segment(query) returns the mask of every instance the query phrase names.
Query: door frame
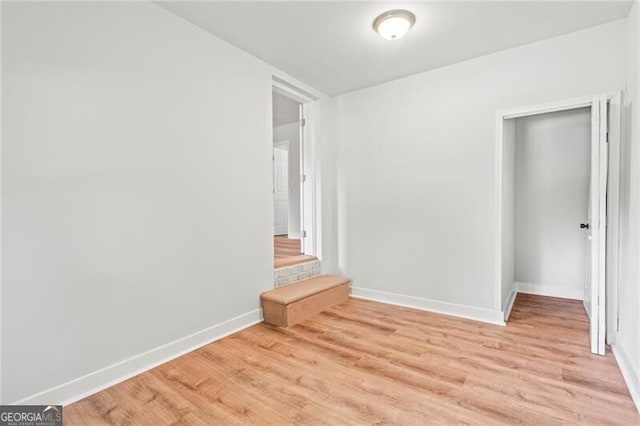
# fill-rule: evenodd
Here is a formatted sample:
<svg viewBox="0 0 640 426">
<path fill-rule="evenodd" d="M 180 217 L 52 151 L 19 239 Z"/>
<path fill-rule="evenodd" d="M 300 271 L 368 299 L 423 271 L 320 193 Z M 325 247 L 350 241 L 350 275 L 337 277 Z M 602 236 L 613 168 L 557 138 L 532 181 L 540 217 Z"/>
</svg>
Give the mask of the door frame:
<svg viewBox="0 0 640 426">
<path fill-rule="evenodd" d="M 300 103 L 300 121 L 305 124 L 300 126 L 300 204 L 301 212 L 300 216 L 302 237 L 301 242 L 301 250 L 304 255 L 319 257 L 317 239 L 317 212 L 316 169 L 314 127 L 314 102 L 319 99 L 312 94 L 302 89 L 280 77 L 272 75 L 272 92 L 276 92 Z"/>
<path fill-rule="evenodd" d="M 496 113 L 495 165 L 494 192 L 495 196 L 494 213 L 494 254 L 495 258 L 494 271 L 496 285 L 494 299 L 496 304 L 502 311 L 502 233 L 503 227 L 502 206 L 503 170 L 504 120 L 547 113 L 563 111 L 593 106 L 595 98 L 604 97 L 609 104 L 608 175 L 606 192 L 607 196 L 606 216 L 607 224 L 606 248 L 605 289 L 598 289 L 601 294 L 606 294 L 605 303 L 606 343 L 614 343 L 618 322 L 619 266 L 619 202 L 621 119 L 622 91 L 615 91 L 602 94 L 591 95 L 528 106 L 501 110 Z M 507 322 L 517 289 L 513 282 L 510 298 L 504 311 L 504 317 Z"/>
</svg>

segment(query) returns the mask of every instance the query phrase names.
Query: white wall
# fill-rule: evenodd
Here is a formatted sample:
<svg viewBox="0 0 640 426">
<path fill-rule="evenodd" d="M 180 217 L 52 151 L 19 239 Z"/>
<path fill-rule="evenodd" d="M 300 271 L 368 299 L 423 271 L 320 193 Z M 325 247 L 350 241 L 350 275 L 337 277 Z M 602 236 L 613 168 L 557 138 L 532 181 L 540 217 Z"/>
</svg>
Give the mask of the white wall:
<svg viewBox="0 0 640 426">
<path fill-rule="evenodd" d="M 495 319 L 501 311 L 500 271 L 495 269 L 494 219 L 495 211 L 495 114 L 499 110 L 621 89 L 625 85 L 626 24 L 623 20 L 482 57 L 344 95 L 338 98 L 339 158 L 337 168 L 340 210 L 338 221 L 339 271 L 353 279 L 353 286 L 396 295 L 410 296 L 421 303 L 444 302 L 455 305 L 440 305 L 445 309 L 463 306 L 489 310 Z"/>
<path fill-rule="evenodd" d="M 337 118 L 337 103 L 335 98 L 324 98 L 312 106 L 316 130 L 315 135 L 315 158 L 314 168 L 317 172 L 316 176 L 316 198 L 318 217 L 316 233 L 317 237 L 317 255 L 322 262 L 322 270 L 326 273 L 338 271 L 338 256 L 339 252 L 338 243 L 338 218 L 340 207 L 338 203 L 338 196 L 340 192 L 338 187 L 337 164 L 339 160 L 338 151 Z"/>
<path fill-rule="evenodd" d="M 3 402 L 12 402 L 259 308 L 259 292 L 272 286 L 272 223 L 270 110 L 271 68 L 151 3 L 6 3 L 2 3 L 2 81 L 3 91 L 2 226 L 2 374 Z"/>
<path fill-rule="evenodd" d="M 588 223 L 591 123 L 591 108 L 579 109 L 525 117 L 516 119 L 515 231 L 515 278 L 518 283 L 526 284 L 529 291 L 582 300 L 585 285 L 587 254 L 587 231 L 579 228 L 579 223 Z"/>
<path fill-rule="evenodd" d="M 503 163 L 502 200 L 502 287 L 501 311 L 504 311 L 515 288 L 515 186 L 516 137 L 516 119 L 503 120 L 503 147 L 502 158 Z"/>
<path fill-rule="evenodd" d="M 640 410 L 640 85 L 638 79 L 640 71 L 640 51 L 639 36 L 640 6 L 636 0 L 628 18 L 626 90 L 623 99 L 624 104 L 623 115 L 624 135 L 621 148 L 620 211 L 620 246 L 619 329 L 615 342 L 615 352 L 637 406 Z"/>
<path fill-rule="evenodd" d="M 289 142 L 288 172 L 289 186 L 289 203 L 288 234 L 290 238 L 301 238 L 301 229 L 300 184 L 300 131 L 299 123 L 297 122 L 273 127 L 273 139 L 274 143 L 286 140 Z"/>
</svg>

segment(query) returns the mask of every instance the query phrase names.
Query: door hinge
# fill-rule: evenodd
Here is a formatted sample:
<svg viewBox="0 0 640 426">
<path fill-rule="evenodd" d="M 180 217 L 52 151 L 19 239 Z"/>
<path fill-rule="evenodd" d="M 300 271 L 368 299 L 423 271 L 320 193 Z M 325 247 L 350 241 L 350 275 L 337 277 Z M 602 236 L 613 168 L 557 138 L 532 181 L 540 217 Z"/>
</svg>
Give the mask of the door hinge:
<svg viewBox="0 0 640 426">
<path fill-rule="evenodd" d="M 300 121 L 300 126 L 302 127 L 306 126 L 306 119 L 304 118 L 303 117 Z"/>
<path fill-rule="evenodd" d="M 306 174 L 302 174 L 304 175 L 301 175 L 301 181 L 302 183 L 306 182 Z"/>
<path fill-rule="evenodd" d="M 620 318 L 618 315 L 616 323 L 616 331 L 619 331 L 620 329 Z"/>
<path fill-rule="evenodd" d="M 609 143 L 609 132 L 606 132 L 606 143 Z"/>
<path fill-rule="evenodd" d="M 307 232 L 303 230 L 302 233 L 302 238 L 306 238 L 307 236 Z"/>
</svg>

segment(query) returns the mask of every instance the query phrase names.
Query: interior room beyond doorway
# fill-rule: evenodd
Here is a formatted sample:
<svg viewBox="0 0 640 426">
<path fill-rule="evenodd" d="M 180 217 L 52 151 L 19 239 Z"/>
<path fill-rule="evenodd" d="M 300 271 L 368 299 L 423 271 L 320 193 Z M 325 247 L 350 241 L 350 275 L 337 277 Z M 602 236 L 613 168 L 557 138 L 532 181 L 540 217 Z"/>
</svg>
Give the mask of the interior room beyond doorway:
<svg viewBox="0 0 640 426">
<path fill-rule="evenodd" d="M 274 221 L 273 225 L 274 245 L 274 267 L 288 266 L 306 261 L 314 257 L 304 255 L 302 250 L 301 189 L 302 140 L 301 121 L 301 103 L 277 92 L 273 92 L 273 185 Z"/>
<path fill-rule="evenodd" d="M 588 260 L 588 233 L 580 225 L 588 222 L 590 169 L 591 112 L 589 107 L 529 116 L 515 119 L 515 154 L 514 267 L 515 280 L 520 289 L 551 296 L 583 300 Z"/>
</svg>

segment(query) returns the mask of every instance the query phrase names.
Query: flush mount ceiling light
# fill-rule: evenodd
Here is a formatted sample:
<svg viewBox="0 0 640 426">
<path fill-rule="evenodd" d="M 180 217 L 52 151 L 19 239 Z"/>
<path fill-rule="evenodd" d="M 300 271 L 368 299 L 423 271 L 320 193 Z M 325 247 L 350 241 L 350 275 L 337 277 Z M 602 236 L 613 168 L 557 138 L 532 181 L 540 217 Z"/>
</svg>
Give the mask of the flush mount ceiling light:
<svg viewBox="0 0 640 426">
<path fill-rule="evenodd" d="M 375 18 L 373 25 L 373 29 L 383 37 L 388 40 L 394 40 L 400 38 L 405 35 L 415 22 L 415 15 L 409 11 L 405 10 L 392 10 L 384 13 Z"/>
</svg>

